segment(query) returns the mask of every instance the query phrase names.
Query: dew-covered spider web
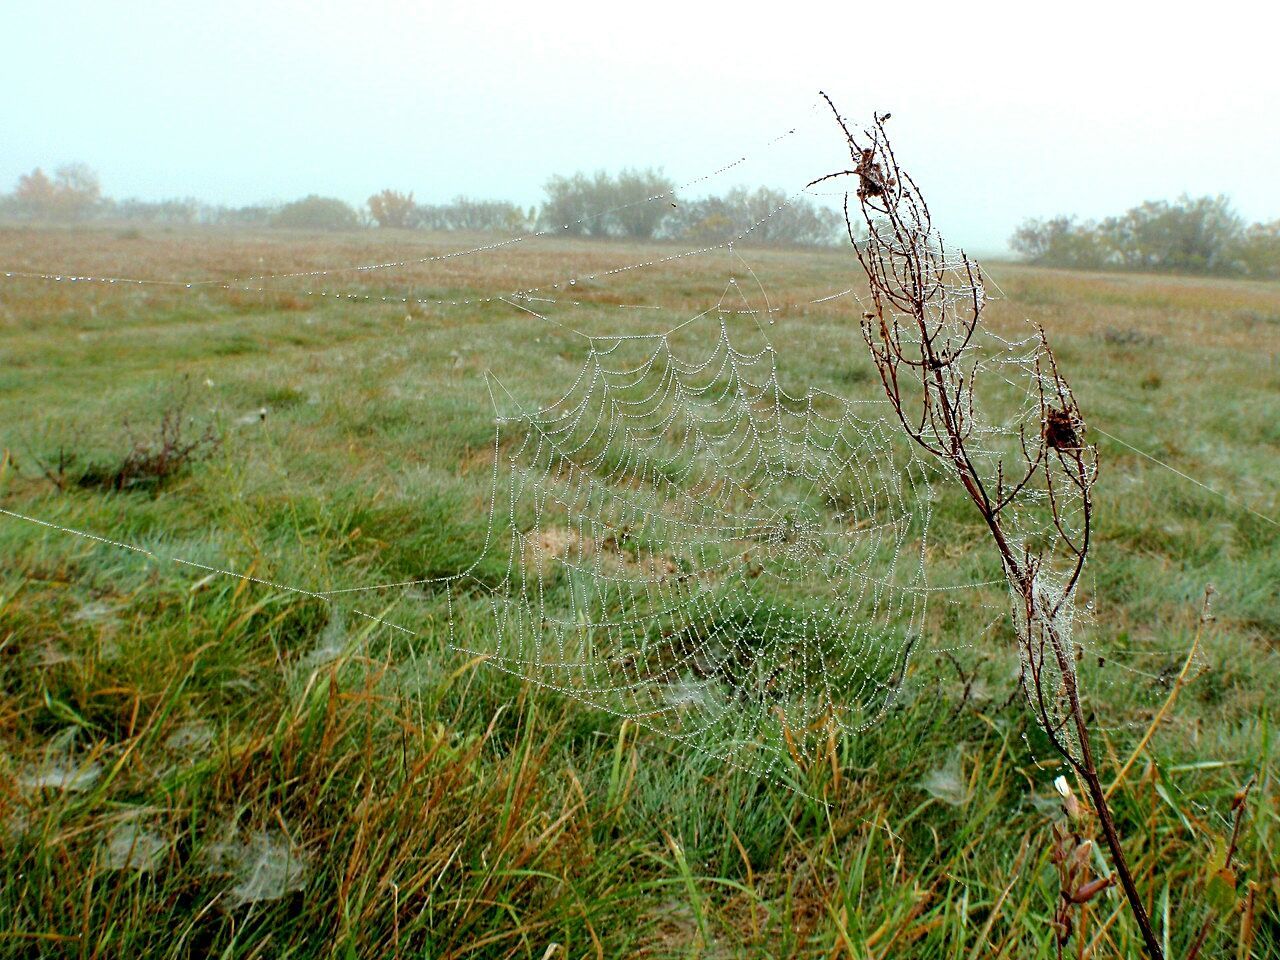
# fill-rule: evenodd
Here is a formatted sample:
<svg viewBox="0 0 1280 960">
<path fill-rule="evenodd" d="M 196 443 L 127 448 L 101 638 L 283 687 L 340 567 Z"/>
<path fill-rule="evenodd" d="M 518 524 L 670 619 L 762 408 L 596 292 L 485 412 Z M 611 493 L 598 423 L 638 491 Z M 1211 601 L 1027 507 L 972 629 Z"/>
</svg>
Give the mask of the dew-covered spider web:
<svg viewBox="0 0 1280 960">
<path fill-rule="evenodd" d="M 732 335 L 729 318 L 717 310 L 662 334 L 593 339 L 581 370 L 562 398 L 528 410 L 496 382 L 501 458 L 496 500 L 510 521 L 492 546 L 507 551 L 508 577 L 489 599 L 495 631 L 490 662 L 764 775 L 811 762 L 841 736 L 874 724 L 894 701 L 919 636 L 926 594 L 924 556 L 929 513 L 928 485 L 908 446 L 896 441 L 880 401 L 857 402 L 781 382 L 773 345 L 757 329 L 755 338 Z"/>
</svg>

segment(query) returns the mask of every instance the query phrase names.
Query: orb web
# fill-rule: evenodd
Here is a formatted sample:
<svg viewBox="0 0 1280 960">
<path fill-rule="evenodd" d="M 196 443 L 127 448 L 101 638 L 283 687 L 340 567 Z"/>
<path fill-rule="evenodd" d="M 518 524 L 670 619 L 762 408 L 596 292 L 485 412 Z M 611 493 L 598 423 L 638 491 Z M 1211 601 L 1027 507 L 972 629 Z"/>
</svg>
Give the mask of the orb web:
<svg viewBox="0 0 1280 960">
<path fill-rule="evenodd" d="M 494 623 L 487 655 L 490 664 L 634 721 L 736 766 L 783 780 L 828 754 L 840 737 L 875 724 L 894 701 L 920 633 L 927 592 L 923 559 L 929 515 L 928 483 L 913 454 L 895 435 L 881 401 L 850 401 L 820 390 L 788 391 L 779 378 L 776 354 L 766 336 L 744 344 L 720 312 L 662 334 L 594 338 L 575 380 L 557 401 L 527 411 L 496 381 L 500 466 L 494 499 L 511 519 L 492 547 L 507 550 L 507 577 L 486 601 Z"/>
</svg>

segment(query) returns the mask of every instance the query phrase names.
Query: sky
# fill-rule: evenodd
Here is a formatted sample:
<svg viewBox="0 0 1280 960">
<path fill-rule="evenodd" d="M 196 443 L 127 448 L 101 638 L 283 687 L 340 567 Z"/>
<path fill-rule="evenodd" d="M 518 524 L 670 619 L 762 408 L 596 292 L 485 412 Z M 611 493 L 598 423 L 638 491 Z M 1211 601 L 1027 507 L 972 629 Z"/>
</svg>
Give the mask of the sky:
<svg viewBox="0 0 1280 960">
<path fill-rule="evenodd" d="M 0 2 L 0 191 L 32 168 L 83 160 L 97 171 L 108 196 L 154 199 L 182 196 L 235 205 L 321 193 L 358 203 L 385 186 L 413 192 L 418 202 L 440 202 L 460 194 L 535 204 L 551 174 L 659 166 L 691 197 L 743 184 L 799 189 L 810 179 L 843 166 L 842 139 L 817 97 L 825 89 L 850 119 L 888 110 L 899 158 L 920 184 L 946 237 L 976 253 L 1001 251 L 1019 221 L 1062 213 L 1101 218 L 1149 199 L 1225 192 L 1248 220 L 1280 219 L 1280 78 L 1274 46 L 1280 17 L 1259 3 L 1155 4 L 703 3 L 473 3 L 222 0 L 215 2 Z"/>
</svg>

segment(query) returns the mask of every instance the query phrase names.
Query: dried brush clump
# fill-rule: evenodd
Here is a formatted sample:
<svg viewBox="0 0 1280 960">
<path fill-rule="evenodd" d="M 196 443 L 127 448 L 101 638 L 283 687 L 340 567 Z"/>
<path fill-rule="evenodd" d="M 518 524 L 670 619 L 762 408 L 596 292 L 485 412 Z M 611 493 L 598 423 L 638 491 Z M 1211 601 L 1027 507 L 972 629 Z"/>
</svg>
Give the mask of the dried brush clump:
<svg viewBox="0 0 1280 960">
<path fill-rule="evenodd" d="M 193 466 L 210 458 L 222 446 L 222 434 L 213 422 L 199 424 L 189 412 L 190 384 L 186 382 L 164 407 L 157 422 L 147 430 L 140 430 L 127 420 L 122 424 L 126 437 L 126 450 L 119 458 L 87 462 L 77 449 L 78 440 L 59 443 L 50 456 L 31 456 L 42 475 L 61 492 L 73 487 L 117 491 L 159 491 L 176 479 L 188 473 Z"/>
</svg>

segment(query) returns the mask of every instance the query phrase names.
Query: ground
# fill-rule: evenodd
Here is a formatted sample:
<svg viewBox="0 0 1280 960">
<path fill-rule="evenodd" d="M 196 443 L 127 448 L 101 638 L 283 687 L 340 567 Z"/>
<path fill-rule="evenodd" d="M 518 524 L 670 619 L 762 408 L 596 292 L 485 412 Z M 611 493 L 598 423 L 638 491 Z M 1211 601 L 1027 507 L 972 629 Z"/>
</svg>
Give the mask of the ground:
<svg viewBox="0 0 1280 960">
<path fill-rule="evenodd" d="M 431 589 L 378 595 L 364 618 L 313 593 L 458 572 L 484 551 L 493 461 L 494 412 L 486 371 L 538 404 L 562 395 L 583 363 L 588 333 L 645 333 L 718 305 L 770 312 L 730 315 L 732 324 L 769 316 L 783 383 L 869 399 L 880 389 L 856 326 L 860 311 L 845 290 L 862 286 L 848 251 L 719 250 L 672 260 L 680 248 L 546 240 L 491 248 L 494 238 L 377 231 L 331 236 L 140 228 L 0 228 L 0 270 L 63 278 L 0 277 L 0 508 L 41 522 L 0 515 L 0 956 L 668 956 L 1053 957 L 1057 878 L 1050 862 L 1051 824 L 1064 818 L 1051 782 L 1061 772 L 1019 698 L 1001 591 L 979 586 L 932 606 L 902 695 L 880 723 L 833 746 L 831 763 L 796 772 L 803 793 L 763 780 L 449 649 L 451 618 L 471 649 L 484 649 L 483 619 L 450 612 Z M 1183 956 L 1212 910 L 1206 957 L 1280 954 L 1277 750 L 1269 727 L 1280 668 L 1280 478 L 1280 285 L 1207 279 L 1070 273 L 995 263 L 991 323 L 1012 335 L 1031 317 L 1045 326 L 1099 444 L 1098 532 L 1084 595 L 1091 705 L 1109 780 L 1176 694 L 1114 796 L 1122 834 L 1170 956 Z M 987 581 L 999 567 L 962 495 L 940 489 L 927 555 L 931 583 Z M 1087 905 L 1070 948 L 1095 957 L 1138 956 L 1136 931 L 1113 890 Z M 1221 874 L 1234 793 L 1253 776 L 1234 874 Z M 193 442 L 188 463 L 147 462 L 168 410 L 171 452 Z M 521 310 L 499 295 L 532 288 L 555 305 Z M 1212 621 L 1201 623 L 1202 595 L 1213 584 Z M 316 270 L 404 262 L 375 271 Z M 1197 636 L 1186 685 L 1176 679 Z"/>
</svg>

